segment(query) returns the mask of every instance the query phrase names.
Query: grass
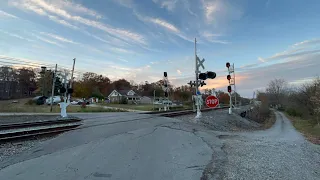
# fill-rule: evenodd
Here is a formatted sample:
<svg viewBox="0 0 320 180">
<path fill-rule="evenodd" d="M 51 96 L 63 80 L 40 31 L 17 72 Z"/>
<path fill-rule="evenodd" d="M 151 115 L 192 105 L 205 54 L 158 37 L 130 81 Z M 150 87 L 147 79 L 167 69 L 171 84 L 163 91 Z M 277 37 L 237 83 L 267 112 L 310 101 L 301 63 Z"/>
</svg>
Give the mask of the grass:
<svg viewBox="0 0 320 180">
<path fill-rule="evenodd" d="M 270 117 L 264 122 L 262 127 L 265 129 L 268 129 L 272 127 L 276 121 L 276 117 L 274 111 L 271 111 L 270 113 Z"/>
<path fill-rule="evenodd" d="M 50 113 L 50 106 L 46 105 L 28 105 L 27 103 L 29 99 L 22 99 L 17 103 L 12 103 L 12 101 L 0 101 L 0 112 L 13 112 L 32 113 Z M 126 111 L 115 109 L 108 109 L 100 107 L 91 107 L 87 106 L 86 108 L 82 108 L 79 106 L 73 106 L 71 105 L 67 107 L 67 112 L 72 113 L 76 113 L 81 112 L 85 113 L 90 112 L 124 112 Z M 54 105 L 53 108 L 53 113 L 60 113 L 60 108 L 58 105 Z"/>
<path fill-rule="evenodd" d="M 291 116 L 286 113 L 286 116 L 291 120 L 294 127 L 300 132 L 311 142 L 315 144 L 319 144 L 320 146 L 320 125 L 318 125 L 311 122 L 313 121 L 303 119 L 299 117 L 295 117 Z"/>
<path fill-rule="evenodd" d="M 137 104 L 139 105 L 131 104 L 115 104 L 109 103 L 111 104 L 106 104 L 102 103 L 101 105 L 111 107 L 126 109 L 138 110 L 143 111 L 154 111 L 152 110 L 158 111 L 158 110 L 160 106 L 158 105 L 154 105 L 153 107 L 153 104 Z M 188 109 L 190 107 L 184 106 L 179 106 L 177 107 L 171 107 L 171 109 L 178 110 Z M 156 109 L 153 109 L 154 108 Z"/>
</svg>

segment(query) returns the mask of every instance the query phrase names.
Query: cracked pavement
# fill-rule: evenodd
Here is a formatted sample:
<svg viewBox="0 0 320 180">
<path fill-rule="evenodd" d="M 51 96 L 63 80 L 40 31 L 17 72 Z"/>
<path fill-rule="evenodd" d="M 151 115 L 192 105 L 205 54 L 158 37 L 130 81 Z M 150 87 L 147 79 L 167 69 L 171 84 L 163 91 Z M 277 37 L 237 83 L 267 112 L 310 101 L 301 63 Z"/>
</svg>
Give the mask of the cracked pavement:
<svg viewBox="0 0 320 180">
<path fill-rule="evenodd" d="M 58 179 L 62 180 L 79 179 L 135 179 L 139 180 L 162 179 L 192 180 L 201 178 L 204 170 L 210 162 L 212 157 L 212 148 L 198 136 L 196 132 L 201 131 L 201 125 L 196 129 L 195 125 L 174 119 L 143 114 L 131 113 L 121 113 L 117 115 L 110 113 L 111 114 L 88 115 L 82 115 L 82 118 L 86 118 L 82 127 L 77 130 L 67 132 L 44 142 L 35 147 L 16 156 L 13 156 L 1 162 L 0 178 L 13 180 L 24 179 L 41 179 L 52 180 Z"/>
<path fill-rule="evenodd" d="M 48 180 L 59 179 L 64 180 L 76 179 L 124 179 L 151 180 L 173 179 L 177 180 L 246 179 L 285 179 L 296 180 L 305 179 L 309 180 L 320 179 L 320 147 L 307 142 L 292 126 L 288 119 L 281 113 L 277 113 L 277 120 L 274 126 L 268 130 L 244 132 L 240 129 L 246 130 L 250 129 L 245 119 L 236 119 L 229 125 L 233 128 L 226 128 L 228 123 L 218 123 L 224 120 L 216 118 L 221 116 L 216 110 L 213 118 L 210 122 L 211 113 L 204 119 L 208 124 L 189 122 L 190 118 L 185 120 L 162 117 L 144 114 L 131 113 L 83 114 L 80 118 L 85 118 L 83 126 L 77 130 L 64 133 L 53 139 L 48 140 L 18 155 L 5 160 L 0 165 L 0 179 L 16 180 L 21 179 L 44 179 Z M 245 122 L 245 127 L 240 122 Z"/>
</svg>

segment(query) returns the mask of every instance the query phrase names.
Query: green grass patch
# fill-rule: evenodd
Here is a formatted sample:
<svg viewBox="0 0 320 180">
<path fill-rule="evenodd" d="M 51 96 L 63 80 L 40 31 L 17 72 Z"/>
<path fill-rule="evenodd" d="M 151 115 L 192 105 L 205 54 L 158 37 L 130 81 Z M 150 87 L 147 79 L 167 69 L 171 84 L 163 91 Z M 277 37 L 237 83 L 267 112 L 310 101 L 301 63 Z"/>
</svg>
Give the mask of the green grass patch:
<svg viewBox="0 0 320 180">
<path fill-rule="evenodd" d="M 294 127 L 300 132 L 310 141 L 313 143 L 318 144 L 320 145 L 320 125 L 314 123 L 314 121 L 303 119 L 299 117 L 290 116 L 290 115 L 286 113 L 286 116 L 291 120 Z"/>
<path fill-rule="evenodd" d="M 19 103 L 12 103 L 12 101 L 4 101 L 0 102 L 0 112 L 7 113 L 12 113 L 16 112 L 25 113 L 50 113 L 50 106 L 48 105 L 39 105 L 31 104 L 30 105 L 29 100 L 19 100 Z M 81 106 L 75 106 L 71 105 L 67 107 L 67 112 L 71 113 L 84 112 L 125 112 L 127 111 L 116 109 L 108 109 L 100 107 L 92 107 L 88 106 L 85 108 L 81 108 Z M 57 105 L 53 105 L 53 113 L 60 113 L 60 107 Z"/>
<path fill-rule="evenodd" d="M 158 111 L 160 106 L 161 105 L 145 104 L 137 104 L 139 105 L 131 104 L 107 104 L 101 103 L 100 105 L 111 107 L 119 108 L 124 109 L 138 110 L 143 111 Z M 177 106 L 175 107 L 170 107 L 170 109 L 175 110 L 181 110 L 191 108 L 188 106 Z"/>
</svg>

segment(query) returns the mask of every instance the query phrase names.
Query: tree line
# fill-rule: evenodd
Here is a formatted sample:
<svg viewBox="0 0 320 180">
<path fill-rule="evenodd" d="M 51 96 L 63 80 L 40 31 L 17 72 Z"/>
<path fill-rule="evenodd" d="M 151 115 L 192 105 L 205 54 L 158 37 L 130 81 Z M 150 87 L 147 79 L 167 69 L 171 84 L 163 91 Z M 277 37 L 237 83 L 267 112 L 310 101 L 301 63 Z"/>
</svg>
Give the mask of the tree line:
<svg viewBox="0 0 320 180">
<path fill-rule="evenodd" d="M 20 68 L 16 68 L 8 66 L 2 66 L 0 69 L 0 99 L 9 99 L 29 97 L 37 95 L 51 96 L 53 77 L 56 77 L 54 91 L 54 95 L 61 95 L 59 91 L 62 86 L 63 88 L 63 72 L 59 72 L 54 76 L 54 70 L 47 70 L 42 74 L 40 69 L 34 68 L 28 68 L 24 67 Z M 134 90 L 139 96 L 160 97 L 164 97 L 164 91 L 162 87 L 163 81 L 162 79 L 151 83 L 147 81 L 138 83 L 124 79 L 120 79 L 112 81 L 107 77 L 103 75 L 91 72 L 87 72 L 82 75 L 82 78 L 74 79 L 73 86 L 73 97 L 82 98 L 96 97 L 102 99 L 106 97 L 114 90 Z M 169 84 L 169 98 L 172 99 L 183 102 L 192 101 L 192 97 L 195 93 L 195 88 L 188 85 L 176 86 Z M 229 94 L 222 91 L 217 91 L 216 94 L 222 104 L 229 104 Z M 242 101 L 244 103 L 248 103 L 250 99 L 241 98 L 238 93 L 233 93 L 231 97 L 237 96 L 238 101 Z M 203 95 L 203 99 L 211 93 L 206 89 Z"/>
<path fill-rule="evenodd" d="M 270 81 L 265 91 L 258 92 L 257 99 L 269 106 L 285 112 L 292 116 L 296 116 L 301 118 L 310 120 L 311 123 L 320 125 L 320 78 L 317 77 L 311 82 L 296 86 L 291 85 L 283 79 L 277 79 Z"/>
</svg>

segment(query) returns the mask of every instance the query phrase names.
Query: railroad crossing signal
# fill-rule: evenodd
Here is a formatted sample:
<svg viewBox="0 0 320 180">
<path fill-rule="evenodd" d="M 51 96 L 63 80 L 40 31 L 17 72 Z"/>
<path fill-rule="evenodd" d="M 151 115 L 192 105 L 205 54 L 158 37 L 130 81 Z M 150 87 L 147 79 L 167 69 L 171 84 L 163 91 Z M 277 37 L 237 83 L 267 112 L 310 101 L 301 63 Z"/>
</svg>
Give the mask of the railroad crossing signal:
<svg viewBox="0 0 320 180">
<path fill-rule="evenodd" d="M 227 88 L 229 93 L 233 92 L 232 91 L 232 88 L 229 84 L 228 88 Z"/>
<path fill-rule="evenodd" d="M 201 65 L 202 69 L 206 69 L 205 68 L 203 64 L 205 60 L 204 57 L 201 61 L 197 55 L 197 57 L 198 65 L 197 70 Z"/>
<path fill-rule="evenodd" d="M 216 77 L 216 73 L 211 71 L 207 71 L 206 73 L 200 73 L 198 77 L 200 78 L 198 79 L 205 80 L 209 78 L 210 79 L 214 79 Z"/>
</svg>

